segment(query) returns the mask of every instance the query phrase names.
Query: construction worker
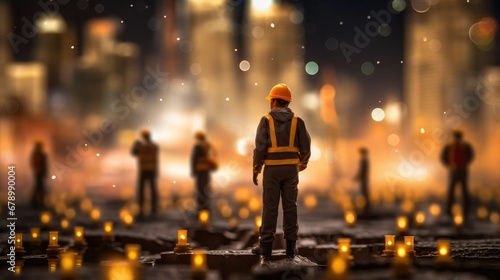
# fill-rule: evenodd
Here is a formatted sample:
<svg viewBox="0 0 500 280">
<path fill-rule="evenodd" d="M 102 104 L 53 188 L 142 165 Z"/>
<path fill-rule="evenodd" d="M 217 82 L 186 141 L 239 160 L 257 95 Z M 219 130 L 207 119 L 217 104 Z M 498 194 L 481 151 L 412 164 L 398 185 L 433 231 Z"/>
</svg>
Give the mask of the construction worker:
<svg viewBox="0 0 500 280">
<path fill-rule="evenodd" d="M 288 106 L 292 99 L 291 91 L 286 84 L 278 84 L 272 88 L 266 99 L 270 101 L 270 113 L 261 118 L 257 129 L 253 159 L 253 183 L 258 186 L 258 175 L 264 165 L 263 180 L 263 205 L 262 222 L 259 245 L 253 248 L 252 252 L 261 256 L 261 263 L 269 262 L 272 252 L 272 245 L 276 228 L 279 202 L 281 197 L 284 219 L 283 224 L 284 236 L 286 240 L 286 254 L 290 260 L 295 257 L 296 251 L 296 241 L 298 237 L 297 205 L 298 183 L 298 172 L 306 169 L 310 156 L 311 139 L 307 131 L 303 120 L 295 115 Z"/>
<path fill-rule="evenodd" d="M 158 195 L 156 183 L 156 178 L 158 174 L 158 156 L 159 148 L 151 139 L 150 132 L 146 130 L 141 131 L 142 141 L 140 140 L 135 141 L 132 148 L 132 154 L 138 158 L 139 172 L 139 191 L 138 198 L 140 210 L 139 216 L 144 217 L 144 195 L 146 182 L 148 182 L 151 190 L 151 210 L 152 214 L 157 214 L 157 205 Z"/>
<path fill-rule="evenodd" d="M 192 151 L 191 158 L 191 175 L 195 178 L 196 190 L 196 199 L 198 212 L 201 210 L 210 210 L 210 199 L 211 195 L 210 186 L 210 175 L 209 173 L 217 168 L 217 164 L 214 158 L 214 150 L 211 145 L 206 139 L 205 133 L 199 131 L 195 133 L 195 144 Z"/>
<path fill-rule="evenodd" d="M 367 215 L 370 207 L 369 200 L 368 188 L 369 174 L 369 170 L 368 149 L 363 147 L 359 149 L 360 159 L 359 168 L 357 174 L 355 178 L 360 184 L 360 189 L 364 200 L 364 204 L 363 215 Z"/>
<path fill-rule="evenodd" d="M 463 201 L 463 213 L 464 223 L 466 223 L 469 212 L 470 202 L 470 198 L 467 185 L 468 175 L 468 166 L 472 161 L 474 157 L 474 153 L 471 145 L 463 141 L 463 133 L 459 130 L 455 130 L 453 133 L 454 141 L 444 147 L 441 153 L 441 162 L 450 170 L 449 179 L 449 184 L 446 208 L 447 213 L 451 218 L 452 214 L 452 209 L 455 199 L 454 197 L 456 184 L 459 183 L 461 186 Z"/>
<path fill-rule="evenodd" d="M 32 152 L 30 160 L 30 164 L 34 174 L 34 189 L 31 201 L 32 207 L 38 210 L 44 208 L 44 199 L 46 194 L 45 185 L 44 181 L 47 174 L 47 158 L 46 154 L 43 150 L 43 142 L 40 140 L 36 140 L 34 146 L 33 152 Z"/>
</svg>

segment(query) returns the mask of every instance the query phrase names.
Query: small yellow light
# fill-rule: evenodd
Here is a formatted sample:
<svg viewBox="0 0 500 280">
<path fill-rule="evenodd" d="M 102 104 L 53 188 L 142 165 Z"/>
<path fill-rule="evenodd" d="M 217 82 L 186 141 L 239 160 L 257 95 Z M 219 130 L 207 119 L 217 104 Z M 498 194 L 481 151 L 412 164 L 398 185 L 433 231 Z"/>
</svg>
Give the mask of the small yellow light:
<svg viewBox="0 0 500 280">
<path fill-rule="evenodd" d="M 201 210 L 199 213 L 199 225 L 204 228 L 208 226 L 210 214 L 208 210 Z"/>
<path fill-rule="evenodd" d="M 109 221 L 105 221 L 107 222 L 104 222 L 104 235 L 107 236 L 112 236 L 113 234 L 113 222 Z"/>
<path fill-rule="evenodd" d="M 257 216 L 256 218 L 255 216 L 255 232 L 258 233 L 260 232 L 260 229 L 262 225 L 262 218 L 261 216 Z"/>
<path fill-rule="evenodd" d="M 339 249 L 338 255 L 341 257 L 345 258 L 349 258 L 350 256 L 350 244 L 351 240 L 348 238 L 338 238 L 337 241 Z"/>
<path fill-rule="evenodd" d="M 419 212 L 417 213 L 416 213 L 415 217 L 415 221 L 418 226 L 422 226 L 425 222 L 425 218 L 426 218 L 424 213 L 423 212 Z"/>
<path fill-rule="evenodd" d="M 351 210 L 347 210 L 344 215 L 345 221 L 348 226 L 354 226 L 356 222 L 356 214 L 355 212 Z"/>
<path fill-rule="evenodd" d="M 229 225 L 231 229 L 236 229 L 238 226 L 238 219 L 236 217 L 232 217 L 229 221 Z"/>
<path fill-rule="evenodd" d="M 76 245 L 80 245 L 83 244 L 84 240 L 84 236 L 83 238 L 84 232 L 84 228 L 81 226 L 75 226 L 74 229 L 74 241 Z"/>
<path fill-rule="evenodd" d="M 15 248 L 23 248 L 23 234 L 21 233 L 16 233 L 15 236 Z"/>
<path fill-rule="evenodd" d="M 40 228 L 32 228 L 30 229 L 31 235 L 31 240 L 36 242 L 40 241 Z"/>
<path fill-rule="evenodd" d="M 240 209 L 238 214 L 239 214 L 240 219 L 243 219 L 244 220 L 248 218 L 250 214 L 249 210 L 246 208 L 244 207 Z"/>
<path fill-rule="evenodd" d="M 125 224 L 125 225 L 129 226 L 133 225 L 134 219 L 132 215 L 128 214 L 126 214 L 123 219 L 123 220 Z"/>
<path fill-rule="evenodd" d="M 406 247 L 406 251 L 409 252 L 413 252 L 414 250 L 414 236 L 404 236 L 404 242 Z"/>
<path fill-rule="evenodd" d="M 58 246 L 58 231 L 49 231 L 49 246 Z"/>
<path fill-rule="evenodd" d="M 431 205 L 430 204 L 429 211 L 430 212 L 432 216 L 436 217 L 440 215 L 441 213 L 441 208 L 439 204 L 435 203 Z"/>
<path fill-rule="evenodd" d="M 402 242 L 397 242 L 396 245 L 396 249 L 397 255 L 399 258 L 403 258 L 407 256 L 407 252 L 405 248 L 405 244 Z"/>
<path fill-rule="evenodd" d="M 437 242 L 438 253 L 441 258 L 444 257 L 448 257 L 450 252 L 450 241 L 447 239 L 438 239 Z"/>
<path fill-rule="evenodd" d="M 91 211 L 90 215 L 93 222 L 98 222 L 100 220 L 101 216 L 100 210 L 96 208 L 95 208 Z"/>
<path fill-rule="evenodd" d="M 50 223 L 52 218 L 50 212 L 45 211 L 40 214 L 40 220 L 43 226 L 48 226 Z"/>
<path fill-rule="evenodd" d="M 395 240 L 395 235 L 385 235 L 385 245 L 386 243 L 385 250 L 388 251 L 392 251 L 392 253 L 395 249 L 395 244 L 394 246 Z"/>
<path fill-rule="evenodd" d="M 404 216 L 399 216 L 397 219 L 397 229 L 399 233 L 403 233 L 407 231 L 408 223 L 407 218 Z"/>
<path fill-rule="evenodd" d="M 198 274 L 202 274 L 206 273 L 207 268 L 206 263 L 206 251 L 204 250 L 194 250 L 193 253 L 191 260 L 191 272 L 194 273 Z"/>
<path fill-rule="evenodd" d="M 66 274 L 66 275 L 74 273 L 75 264 L 76 260 L 76 254 L 72 252 L 63 252 L 59 254 L 60 260 L 61 273 Z"/>
<path fill-rule="evenodd" d="M 181 245 L 187 245 L 187 230 L 178 230 L 178 244 Z"/>
<path fill-rule="evenodd" d="M 328 273 L 332 276 L 343 276 L 347 273 L 348 267 L 348 266 L 346 258 L 340 256 L 335 254 L 332 254 L 329 258 L 329 268 Z M 344 278 L 339 278 L 342 279 Z"/>
<path fill-rule="evenodd" d="M 68 229 L 69 225 L 69 221 L 66 219 L 62 219 L 61 222 L 61 228 L 64 229 Z"/>
<path fill-rule="evenodd" d="M 127 244 L 125 247 L 126 255 L 128 260 L 135 261 L 137 261 L 139 258 L 141 247 L 139 244 Z"/>
<path fill-rule="evenodd" d="M 455 215 L 453 220 L 454 222 L 455 227 L 459 228 L 462 227 L 463 223 L 463 217 L 460 215 Z"/>
</svg>

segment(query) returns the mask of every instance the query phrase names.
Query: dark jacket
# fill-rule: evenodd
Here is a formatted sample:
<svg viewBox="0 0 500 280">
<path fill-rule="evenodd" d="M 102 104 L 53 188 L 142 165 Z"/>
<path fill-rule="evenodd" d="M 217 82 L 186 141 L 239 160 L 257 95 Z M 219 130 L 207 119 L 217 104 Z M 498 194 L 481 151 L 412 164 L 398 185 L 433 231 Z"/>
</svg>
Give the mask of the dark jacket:
<svg viewBox="0 0 500 280">
<path fill-rule="evenodd" d="M 474 152 L 471 145 L 465 142 L 455 142 L 450 144 L 449 144 L 444 147 L 441 153 L 441 160 L 444 165 L 453 169 L 465 169 L 472 161 L 474 157 Z"/>
<path fill-rule="evenodd" d="M 254 172 L 260 172 L 265 161 L 268 157 L 267 149 L 271 146 L 271 138 L 269 132 L 269 126 L 268 119 L 263 115 L 258 126 L 255 141 L 255 147 L 253 157 L 253 164 Z M 280 146 L 288 146 L 289 144 L 291 121 L 294 115 L 291 109 L 287 108 L 275 108 L 268 113 L 272 116 L 275 125 L 277 145 Z M 297 127 L 295 137 L 294 146 L 299 148 L 298 158 L 300 159 L 300 163 L 298 164 L 299 170 L 304 170 L 307 166 L 311 154 L 310 150 L 311 143 L 311 139 L 306 129 L 304 121 L 300 118 L 297 118 Z"/>
<path fill-rule="evenodd" d="M 31 166 L 35 174 L 39 176 L 46 176 L 47 172 L 47 160 L 45 152 L 42 152 L 44 151 L 40 149 L 36 149 L 32 152 L 31 157 Z"/>
</svg>

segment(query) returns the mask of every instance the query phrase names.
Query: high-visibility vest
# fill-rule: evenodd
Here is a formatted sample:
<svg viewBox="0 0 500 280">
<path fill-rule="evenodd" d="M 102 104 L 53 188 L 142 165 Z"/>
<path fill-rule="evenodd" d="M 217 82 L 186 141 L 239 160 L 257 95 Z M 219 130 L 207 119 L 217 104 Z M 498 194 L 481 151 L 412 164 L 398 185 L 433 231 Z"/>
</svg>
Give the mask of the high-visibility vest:
<svg viewBox="0 0 500 280">
<path fill-rule="evenodd" d="M 273 117 L 269 114 L 267 114 L 266 117 L 269 123 L 269 133 L 271 140 L 271 147 L 268 147 L 266 159 L 264 161 L 264 165 L 295 165 L 300 163 L 299 155 L 299 151 L 298 147 L 295 147 L 294 144 L 297 126 L 297 115 L 294 115 L 291 121 L 289 140 L 289 146 L 277 146 L 276 132 Z"/>
</svg>

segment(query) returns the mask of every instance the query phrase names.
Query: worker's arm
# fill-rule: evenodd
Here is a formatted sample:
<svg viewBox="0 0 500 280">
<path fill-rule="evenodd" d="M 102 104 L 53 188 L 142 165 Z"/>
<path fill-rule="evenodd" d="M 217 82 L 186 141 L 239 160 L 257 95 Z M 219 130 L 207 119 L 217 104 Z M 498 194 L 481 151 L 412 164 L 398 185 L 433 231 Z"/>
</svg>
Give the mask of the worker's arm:
<svg viewBox="0 0 500 280">
<path fill-rule="evenodd" d="M 298 138 L 298 145 L 300 156 L 299 171 L 305 170 L 307 167 L 311 153 L 311 139 L 304 122 L 301 118 L 298 118 L 297 128 Z"/>
</svg>

